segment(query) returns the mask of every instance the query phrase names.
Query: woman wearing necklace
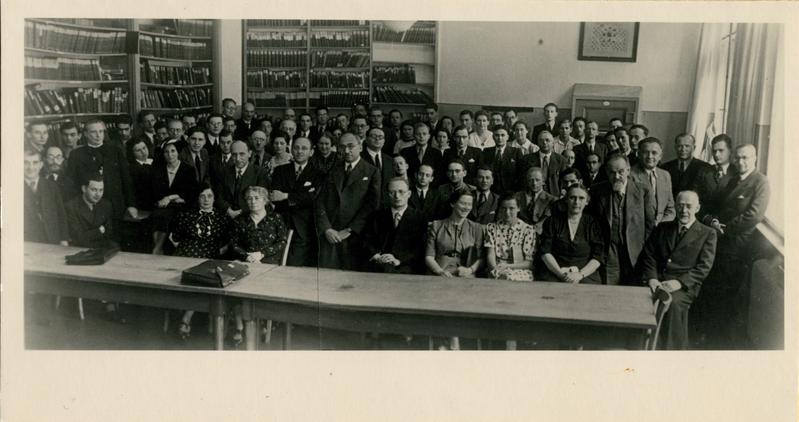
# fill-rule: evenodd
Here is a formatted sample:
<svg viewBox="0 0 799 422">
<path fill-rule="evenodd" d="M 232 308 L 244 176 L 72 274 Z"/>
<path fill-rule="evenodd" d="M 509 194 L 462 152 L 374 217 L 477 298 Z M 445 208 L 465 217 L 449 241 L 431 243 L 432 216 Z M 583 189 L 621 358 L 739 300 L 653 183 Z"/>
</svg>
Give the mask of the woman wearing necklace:
<svg viewBox="0 0 799 422">
<path fill-rule="evenodd" d="M 176 245 L 174 256 L 190 257 L 212 259 L 222 256 L 227 249 L 227 244 L 229 239 L 230 219 L 222 213 L 215 211 L 214 206 L 215 195 L 209 184 L 203 184 L 200 188 L 199 197 L 197 203 L 198 207 L 181 212 L 176 219 L 169 239 Z M 180 336 L 184 339 L 189 337 L 191 330 L 191 321 L 194 311 L 185 311 L 179 329 Z"/>
<path fill-rule="evenodd" d="M 590 199 L 588 192 L 583 186 L 577 184 L 570 187 L 566 192 L 567 206 L 566 212 L 554 212 L 544 224 L 540 245 L 542 260 L 546 267 L 539 275 L 540 279 L 551 281 L 561 281 L 570 283 L 599 284 L 600 278 L 597 269 L 601 266 L 604 247 L 598 223 L 588 214 L 583 212 Z"/>
<path fill-rule="evenodd" d="M 485 234 L 485 243 L 488 275 L 493 278 L 517 281 L 533 281 L 533 260 L 535 252 L 535 245 L 536 237 L 534 227 L 527 224 L 518 218 L 519 209 L 515 194 L 508 193 L 499 198 L 498 222 L 493 222 L 486 225 Z"/>
<path fill-rule="evenodd" d="M 154 233 L 153 238 L 154 243 L 153 254 L 163 255 L 163 246 L 165 242 L 171 221 L 186 204 L 195 203 L 197 192 L 197 184 L 193 169 L 186 165 L 181 164 L 176 146 L 172 144 L 166 144 L 163 150 L 164 163 L 154 169 L 152 188 L 152 197 L 155 201 L 155 206 L 151 215 Z"/>
<path fill-rule="evenodd" d="M 292 156 L 288 148 L 288 143 L 289 135 L 286 133 L 281 131 L 277 131 L 272 142 L 272 147 L 274 148 L 275 154 L 270 159 L 267 164 L 267 169 L 268 179 L 271 183 L 271 177 L 275 168 L 281 165 L 289 163 L 292 161 Z"/>
<path fill-rule="evenodd" d="M 230 249 L 233 256 L 240 260 L 250 263 L 280 264 L 287 242 L 288 228 L 284 221 L 279 214 L 273 211 L 268 199 L 268 193 L 265 188 L 258 186 L 250 186 L 245 193 L 245 198 L 249 212 L 242 213 L 234 221 L 230 244 Z M 233 337 L 234 344 L 239 345 L 243 340 L 243 321 L 241 317 L 241 310 L 239 306 L 235 309 L 236 321 L 236 331 Z"/>
</svg>

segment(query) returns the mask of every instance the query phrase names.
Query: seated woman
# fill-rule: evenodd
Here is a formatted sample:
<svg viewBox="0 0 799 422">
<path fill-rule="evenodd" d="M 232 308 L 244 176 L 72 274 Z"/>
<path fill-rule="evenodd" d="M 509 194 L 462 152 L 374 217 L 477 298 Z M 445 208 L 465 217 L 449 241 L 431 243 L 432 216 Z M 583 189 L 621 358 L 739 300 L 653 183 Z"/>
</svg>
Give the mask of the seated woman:
<svg viewBox="0 0 799 422">
<path fill-rule="evenodd" d="M 187 205 L 195 202 L 197 193 L 197 184 L 193 169 L 187 165 L 181 164 L 178 151 L 174 144 L 166 144 L 163 150 L 164 163 L 155 167 L 152 182 L 152 197 L 155 202 L 155 207 L 151 215 L 153 227 L 153 238 L 154 246 L 152 254 L 162 255 L 164 243 L 166 239 L 172 219 Z"/>
<path fill-rule="evenodd" d="M 485 241 L 487 268 L 487 273 L 491 278 L 518 281 L 533 281 L 533 260 L 535 252 L 536 235 L 533 226 L 527 224 L 518 218 L 519 209 L 515 195 L 511 193 L 506 193 L 499 199 L 498 216 L 498 222 L 487 224 L 485 230 Z"/>
<path fill-rule="evenodd" d="M 171 234 L 170 239 L 176 246 L 174 256 L 214 259 L 224 255 L 229 238 L 230 219 L 222 213 L 216 211 L 213 206 L 215 197 L 210 185 L 204 183 L 200 188 L 200 193 L 197 203 L 198 207 L 189 209 L 180 213 L 175 220 Z M 179 329 L 180 336 L 184 339 L 189 337 L 191 330 L 191 321 L 194 311 L 185 311 Z"/>
<path fill-rule="evenodd" d="M 258 186 L 250 186 L 245 193 L 245 198 L 249 211 L 240 215 L 234 220 L 230 243 L 230 251 L 237 259 L 251 263 L 257 263 L 280 264 L 287 243 L 288 229 L 286 224 L 279 214 L 273 211 L 268 199 L 268 193 L 265 188 Z M 240 306 L 235 309 L 236 323 L 236 332 L 233 337 L 233 341 L 237 345 L 243 341 L 243 323 Z"/>
<path fill-rule="evenodd" d="M 600 278 L 597 270 L 601 265 L 604 247 L 599 225 L 590 214 L 582 212 L 590 200 L 589 192 L 581 185 L 577 184 L 569 187 L 566 194 L 567 202 L 567 212 L 554 212 L 545 223 L 539 247 L 542 255 L 542 260 L 546 267 L 539 274 L 540 279 L 550 281 L 561 281 L 571 283 L 579 283 L 600 284 Z"/>
</svg>

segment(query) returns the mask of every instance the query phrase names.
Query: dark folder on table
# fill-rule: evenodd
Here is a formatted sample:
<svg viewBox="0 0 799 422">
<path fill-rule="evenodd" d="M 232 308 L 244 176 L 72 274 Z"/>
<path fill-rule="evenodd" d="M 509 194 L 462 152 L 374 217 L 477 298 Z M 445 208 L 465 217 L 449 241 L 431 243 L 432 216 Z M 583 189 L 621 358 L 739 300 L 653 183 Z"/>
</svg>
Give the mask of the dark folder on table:
<svg viewBox="0 0 799 422">
<path fill-rule="evenodd" d="M 249 274 L 249 269 L 247 265 L 239 262 L 220 260 L 207 260 L 200 264 L 182 271 L 181 283 L 190 285 L 223 288 L 244 277 Z"/>
</svg>

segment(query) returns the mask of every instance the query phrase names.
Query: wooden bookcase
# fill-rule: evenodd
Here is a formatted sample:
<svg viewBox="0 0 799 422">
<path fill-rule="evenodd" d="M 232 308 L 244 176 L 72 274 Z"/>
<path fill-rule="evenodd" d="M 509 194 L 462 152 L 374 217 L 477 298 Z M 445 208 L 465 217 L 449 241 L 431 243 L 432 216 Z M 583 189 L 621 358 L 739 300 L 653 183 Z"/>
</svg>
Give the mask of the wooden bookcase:
<svg viewBox="0 0 799 422">
<path fill-rule="evenodd" d="M 243 98 L 253 100 L 259 114 L 276 114 L 289 107 L 299 111 L 311 111 L 319 105 L 326 105 L 334 112 L 349 110 L 355 102 L 413 111 L 421 111 L 425 103 L 435 99 L 437 27 L 435 22 L 418 21 L 410 30 L 403 33 L 392 33 L 381 22 L 359 21 L 301 20 L 243 20 Z M 396 95 L 402 93 L 416 93 L 416 97 Z M 407 73 L 400 78 L 398 69 L 404 69 Z M 418 37 L 426 30 L 427 38 Z"/>
<path fill-rule="evenodd" d="M 218 54 L 214 45 L 215 23 L 211 20 L 56 19 L 25 19 L 25 122 L 44 121 L 49 125 L 51 139 L 58 140 L 60 125 L 70 120 L 80 125 L 89 119 L 101 117 L 112 129 L 121 115 L 135 117 L 141 109 L 148 109 L 163 117 L 189 112 L 209 113 L 217 102 L 216 77 L 212 64 Z M 175 102 L 156 104 L 145 102 L 158 90 L 169 93 Z M 204 90 L 204 102 L 195 105 L 191 103 L 191 90 Z M 157 40 L 158 48 L 147 48 L 147 40 Z M 183 98 L 175 99 L 180 91 L 187 93 Z"/>
</svg>

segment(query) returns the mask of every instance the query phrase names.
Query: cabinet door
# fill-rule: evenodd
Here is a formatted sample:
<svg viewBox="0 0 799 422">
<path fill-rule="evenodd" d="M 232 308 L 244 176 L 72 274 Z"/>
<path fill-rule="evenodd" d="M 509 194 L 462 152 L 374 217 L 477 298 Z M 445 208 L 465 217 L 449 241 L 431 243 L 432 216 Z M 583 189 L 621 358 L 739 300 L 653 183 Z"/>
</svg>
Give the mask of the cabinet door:
<svg viewBox="0 0 799 422">
<path fill-rule="evenodd" d="M 573 116 L 581 116 L 597 122 L 599 127 L 600 131 L 607 131 L 610 119 L 617 117 L 626 125 L 634 123 L 637 109 L 637 101 L 633 100 L 613 100 L 591 99 L 576 99 L 575 104 L 575 110 L 573 110 Z"/>
</svg>

